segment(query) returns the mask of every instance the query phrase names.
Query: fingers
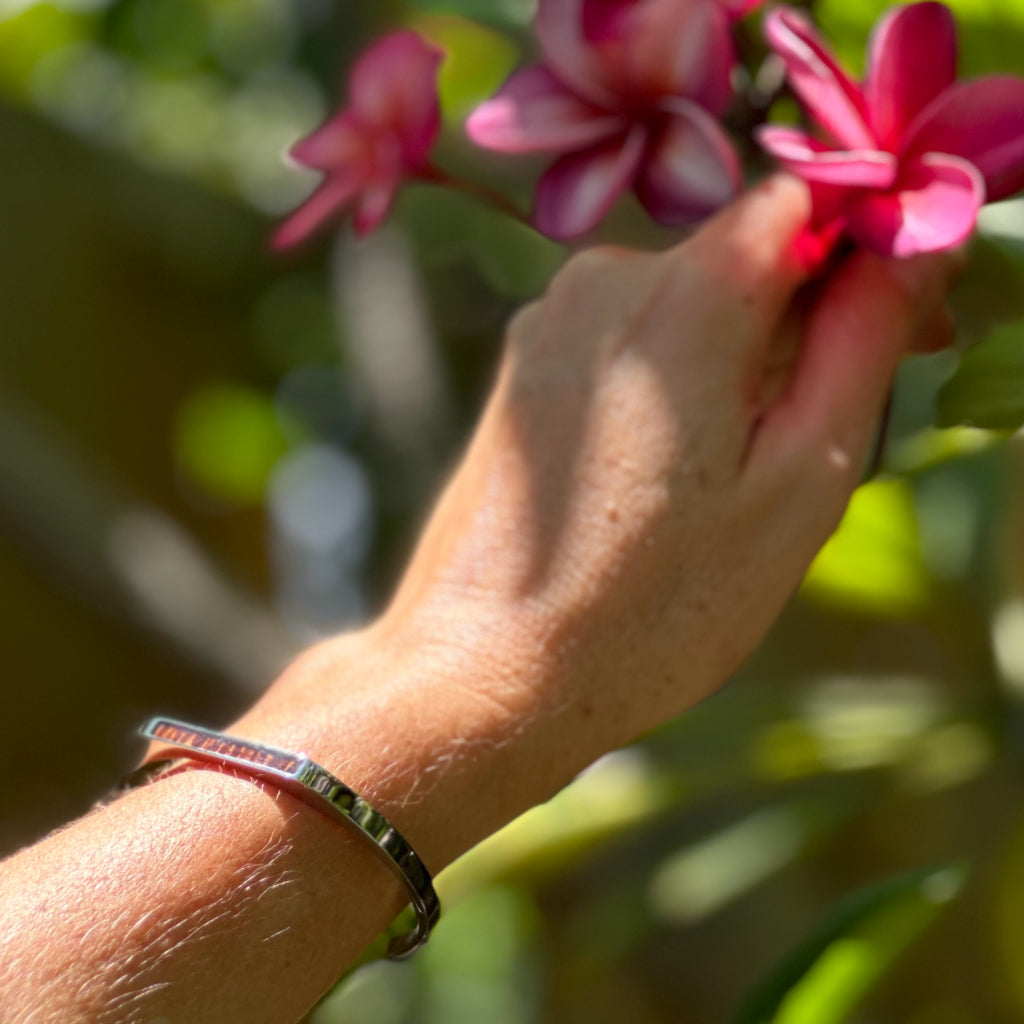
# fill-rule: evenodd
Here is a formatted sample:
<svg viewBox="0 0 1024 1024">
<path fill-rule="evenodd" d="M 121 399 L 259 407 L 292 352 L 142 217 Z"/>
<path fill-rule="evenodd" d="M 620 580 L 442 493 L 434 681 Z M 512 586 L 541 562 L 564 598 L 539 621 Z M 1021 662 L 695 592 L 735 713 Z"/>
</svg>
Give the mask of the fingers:
<svg viewBox="0 0 1024 1024">
<path fill-rule="evenodd" d="M 801 254 L 800 237 L 811 215 L 807 185 L 793 177 L 776 175 L 745 194 L 689 239 L 662 256 L 598 247 L 576 254 L 554 278 L 544 300 L 547 319 L 570 327 L 569 345 L 586 338 L 590 352 L 610 341 L 613 348 L 634 345 L 661 350 L 671 371 L 675 362 L 686 363 L 683 353 L 699 351 L 720 365 L 739 366 L 742 379 L 750 377 L 750 347 L 760 356 L 797 287 L 805 280 L 811 268 Z M 567 342 L 564 329 L 550 332 L 563 356 Z"/>
<path fill-rule="evenodd" d="M 758 385 L 753 395 L 751 412 L 755 419 L 774 406 L 787 390 L 799 358 L 807 317 L 807 308 L 798 295 L 778 324 L 769 348 L 765 353 L 761 363 Z"/>
<path fill-rule="evenodd" d="M 677 248 L 676 252 L 696 261 L 713 281 L 719 281 L 758 325 L 765 327 L 762 336 L 769 337 L 774 326 L 788 306 L 794 292 L 807 278 L 812 269 L 806 258 L 801 239 L 809 221 L 811 212 L 810 194 L 805 183 L 792 176 L 777 174 L 747 192 L 707 223 L 697 234 Z"/>
<path fill-rule="evenodd" d="M 800 291 L 779 323 L 770 347 L 762 361 L 760 382 L 754 407 L 758 415 L 776 405 L 788 389 L 800 357 L 802 344 L 810 312 L 813 308 L 818 289 Z M 953 316 L 946 304 L 941 304 L 921 320 L 909 346 L 909 351 L 921 354 L 936 353 L 949 347 L 955 342 L 956 328 Z"/>
<path fill-rule="evenodd" d="M 947 255 L 937 254 L 906 260 L 887 260 L 871 253 L 856 252 L 824 288 L 807 318 L 803 347 L 786 392 L 763 420 L 749 457 L 753 463 L 780 450 L 798 451 L 837 471 L 835 477 L 856 481 L 899 360 L 918 339 L 943 329 L 943 301 L 957 264 Z"/>
<path fill-rule="evenodd" d="M 524 320 L 518 317 L 509 332 L 515 349 L 524 356 L 528 350 L 533 359 L 553 359 L 563 363 L 570 358 L 592 358 L 622 333 L 656 286 L 659 255 L 606 246 L 595 246 L 574 255 L 553 278 L 542 301 L 533 306 L 528 331 Z"/>
<path fill-rule="evenodd" d="M 656 283 L 625 341 L 652 362 L 679 406 L 708 419 L 712 408 L 720 423 L 719 432 L 730 436 L 725 445 L 733 471 L 746 448 L 751 420 L 756 415 L 757 391 L 766 352 L 796 291 L 812 270 L 801 254 L 800 240 L 810 216 L 810 199 L 805 183 L 779 174 L 753 188 L 713 218 L 691 238 L 656 258 Z"/>
</svg>

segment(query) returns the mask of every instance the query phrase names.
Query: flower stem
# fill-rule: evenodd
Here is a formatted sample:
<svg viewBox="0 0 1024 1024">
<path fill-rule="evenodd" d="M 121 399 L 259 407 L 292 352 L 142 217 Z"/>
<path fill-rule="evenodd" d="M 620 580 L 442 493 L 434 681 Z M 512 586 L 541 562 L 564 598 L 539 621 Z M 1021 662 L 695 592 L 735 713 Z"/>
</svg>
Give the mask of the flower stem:
<svg viewBox="0 0 1024 1024">
<path fill-rule="evenodd" d="M 525 213 L 510 199 L 496 190 L 478 183 L 456 177 L 435 166 L 430 166 L 419 175 L 421 180 L 468 195 L 480 200 L 526 226 L 536 230 Z"/>
</svg>

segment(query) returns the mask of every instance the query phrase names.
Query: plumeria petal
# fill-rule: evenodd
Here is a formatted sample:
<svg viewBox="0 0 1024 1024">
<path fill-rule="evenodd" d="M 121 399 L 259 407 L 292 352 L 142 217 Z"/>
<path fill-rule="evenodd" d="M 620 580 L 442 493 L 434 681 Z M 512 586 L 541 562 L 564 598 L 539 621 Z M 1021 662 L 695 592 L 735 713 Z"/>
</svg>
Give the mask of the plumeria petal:
<svg viewBox="0 0 1024 1024">
<path fill-rule="evenodd" d="M 580 98 L 541 64 L 519 70 L 508 79 L 495 96 L 474 110 L 466 124 L 467 133 L 475 143 L 485 148 L 507 153 L 540 152 L 566 152 L 584 148 L 612 135 L 623 133 L 628 125 L 625 118 L 605 110 Z"/>
<path fill-rule="evenodd" d="M 538 230 L 554 238 L 565 240 L 580 236 L 593 229 L 608 212 L 618 197 L 631 186 L 643 156 L 646 142 L 646 130 L 638 125 L 619 138 L 593 146 L 583 151 L 560 158 L 543 175 L 538 185 L 535 202 L 534 222 Z"/>
<path fill-rule="evenodd" d="M 734 95 L 732 73 L 737 63 L 737 57 L 729 12 L 716 2 L 712 2 L 706 9 L 702 32 L 703 43 L 687 84 L 687 96 L 702 105 L 713 114 L 721 115 L 731 103 Z"/>
<path fill-rule="evenodd" d="M 445 55 L 413 32 L 405 30 L 388 34 L 363 53 L 352 68 L 349 82 L 351 110 L 357 118 L 378 131 L 388 131 L 401 142 L 404 157 L 410 166 L 420 166 L 425 162 L 440 130 L 440 115 L 436 75 Z"/>
<path fill-rule="evenodd" d="M 811 227 L 816 230 L 828 228 L 838 222 L 842 225 L 844 209 L 851 197 L 851 191 L 849 187 L 814 181 L 808 181 L 812 204 Z"/>
<path fill-rule="evenodd" d="M 605 81 L 632 104 L 655 101 L 667 97 L 685 97 L 697 99 L 714 113 L 721 113 L 732 97 L 731 73 L 735 57 L 729 18 L 724 8 L 714 0 L 637 0 L 630 4 L 620 4 L 622 11 L 616 18 L 603 20 L 605 35 L 593 38 L 592 43 Z M 586 0 L 587 4 L 608 4 L 612 0 Z"/>
<path fill-rule="evenodd" d="M 941 2 L 923 2 L 895 8 L 880 20 L 873 31 L 869 48 L 868 69 L 864 86 L 864 95 L 871 126 L 881 146 L 895 150 L 907 127 L 914 117 L 955 81 L 957 56 L 956 25 L 952 12 Z"/>
<path fill-rule="evenodd" d="M 538 0 L 534 26 L 546 63 L 563 82 L 584 97 L 598 104 L 614 109 L 620 102 L 614 91 L 605 83 L 597 57 L 584 33 L 584 7 L 588 0 Z"/>
<path fill-rule="evenodd" d="M 308 198 L 277 230 L 271 242 L 273 248 L 279 250 L 290 248 L 302 242 L 325 222 L 337 215 L 352 201 L 364 184 L 363 178 L 353 176 L 332 176 Z"/>
<path fill-rule="evenodd" d="M 623 110 L 671 96 L 696 98 L 715 113 L 721 112 L 731 99 L 731 72 L 735 59 L 727 10 L 716 0 L 539 0 L 535 26 L 546 61 L 558 78 L 583 97 L 610 110 Z"/>
<path fill-rule="evenodd" d="M 612 40 L 621 35 L 627 26 L 627 20 L 631 11 L 636 5 L 636 0 L 583 0 L 581 11 L 583 38 L 590 44 L 599 44 Z"/>
<path fill-rule="evenodd" d="M 978 211 L 985 201 L 985 182 L 972 164 L 960 158 L 937 154 L 929 154 L 904 166 L 896 190 L 886 194 L 871 194 L 848 205 L 846 209 L 847 231 L 857 242 L 884 255 L 904 257 L 954 248 L 968 238 L 976 225 Z"/>
<path fill-rule="evenodd" d="M 854 188 L 889 189 L 895 182 L 898 171 L 898 162 L 892 154 L 875 150 L 848 151 L 834 150 L 799 130 L 775 125 L 761 127 L 757 134 L 758 140 L 786 169 L 805 180 Z"/>
<path fill-rule="evenodd" d="M 734 18 L 738 19 L 744 17 L 762 4 L 763 0 L 720 0 L 727 12 Z"/>
<path fill-rule="evenodd" d="M 843 148 L 858 150 L 878 149 L 878 145 L 867 124 L 864 102 L 859 90 L 846 74 L 805 17 L 792 10 L 781 8 L 770 11 L 765 21 L 765 34 L 771 46 L 785 61 L 791 86 L 817 121 L 834 136 Z"/>
<path fill-rule="evenodd" d="M 702 219 L 714 212 L 734 196 L 739 186 L 741 175 L 740 163 L 732 144 L 716 120 L 697 104 L 684 100 L 675 100 L 672 105 L 673 113 L 649 147 L 636 187 L 639 200 L 654 220 L 664 225 L 683 225 Z"/>
<path fill-rule="evenodd" d="M 278 230 L 272 243 L 278 249 L 295 245 L 344 208 L 355 207 L 355 230 L 362 235 L 377 227 L 390 210 L 397 187 L 408 177 L 424 177 L 429 165 L 429 155 L 441 128 L 436 74 L 444 55 L 413 32 L 399 31 L 377 41 L 356 62 L 349 77 L 349 105 L 318 130 L 295 145 L 290 154 L 298 162 L 327 173 L 325 182 Z"/>
<path fill-rule="evenodd" d="M 809 269 L 821 267 L 846 233 L 846 226 L 842 211 L 850 190 L 834 186 L 811 182 L 809 186 L 812 203 L 812 217 L 796 238 L 796 246 Z"/>
<path fill-rule="evenodd" d="M 289 156 L 298 163 L 310 168 L 327 171 L 364 162 L 368 159 L 367 130 L 346 111 L 332 118 L 311 134 L 295 143 L 289 151 Z"/>
<path fill-rule="evenodd" d="M 372 184 L 362 192 L 357 203 L 353 219 L 353 227 L 358 237 L 363 237 L 377 229 L 390 212 L 396 194 L 398 182 L 379 181 Z"/>
<path fill-rule="evenodd" d="M 1009 196 L 1024 188 L 1024 79 L 1011 76 L 992 76 L 956 85 L 942 94 L 920 114 L 908 131 L 905 153 L 908 158 L 934 152 L 953 154 L 969 161 L 980 171 L 986 183 L 988 201 L 995 201 Z"/>
</svg>

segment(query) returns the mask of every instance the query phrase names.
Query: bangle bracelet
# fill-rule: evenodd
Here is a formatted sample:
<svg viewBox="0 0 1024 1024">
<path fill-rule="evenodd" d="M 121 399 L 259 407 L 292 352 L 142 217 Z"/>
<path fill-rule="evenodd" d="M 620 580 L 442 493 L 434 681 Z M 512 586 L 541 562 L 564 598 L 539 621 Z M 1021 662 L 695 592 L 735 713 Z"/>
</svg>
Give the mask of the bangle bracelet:
<svg viewBox="0 0 1024 1024">
<path fill-rule="evenodd" d="M 392 938 L 388 946 L 388 957 L 403 960 L 425 943 L 440 914 L 440 905 L 429 872 L 411 846 L 384 816 L 327 770 L 301 753 L 293 753 L 158 716 L 139 730 L 143 736 L 187 751 L 186 757 L 229 765 L 271 783 L 331 817 L 346 822 L 369 840 L 377 854 L 407 887 L 416 916 L 416 925 L 409 933 Z M 155 778 L 174 761 L 160 760 L 147 763 L 126 778 L 121 788 L 129 789 Z"/>
</svg>

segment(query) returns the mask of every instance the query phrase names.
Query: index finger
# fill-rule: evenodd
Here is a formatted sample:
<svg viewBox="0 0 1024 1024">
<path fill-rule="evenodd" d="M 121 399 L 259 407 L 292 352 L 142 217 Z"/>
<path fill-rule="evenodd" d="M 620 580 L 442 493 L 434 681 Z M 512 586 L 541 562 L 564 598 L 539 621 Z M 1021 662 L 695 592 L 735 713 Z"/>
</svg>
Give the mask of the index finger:
<svg viewBox="0 0 1024 1024">
<path fill-rule="evenodd" d="M 895 370 L 922 322 L 937 313 L 955 273 L 957 258 L 945 252 L 903 260 L 886 259 L 868 252 L 856 252 L 826 285 L 807 320 L 802 350 L 787 392 L 767 414 L 756 439 L 751 458 L 779 444 L 789 448 L 794 441 L 846 475 L 858 476 Z"/>
<path fill-rule="evenodd" d="M 761 329 L 755 333 L 766 342 L 791 301 L 794 293 L 814 269 L 802 244 L 811 214 L 811 198 L 807 185 L 799 179 L 785 174 L 777 174 L 768 178 L 722 210 L 676 251 L 698 261 L 711 277 L 724 282 Z"/>
</svg>

